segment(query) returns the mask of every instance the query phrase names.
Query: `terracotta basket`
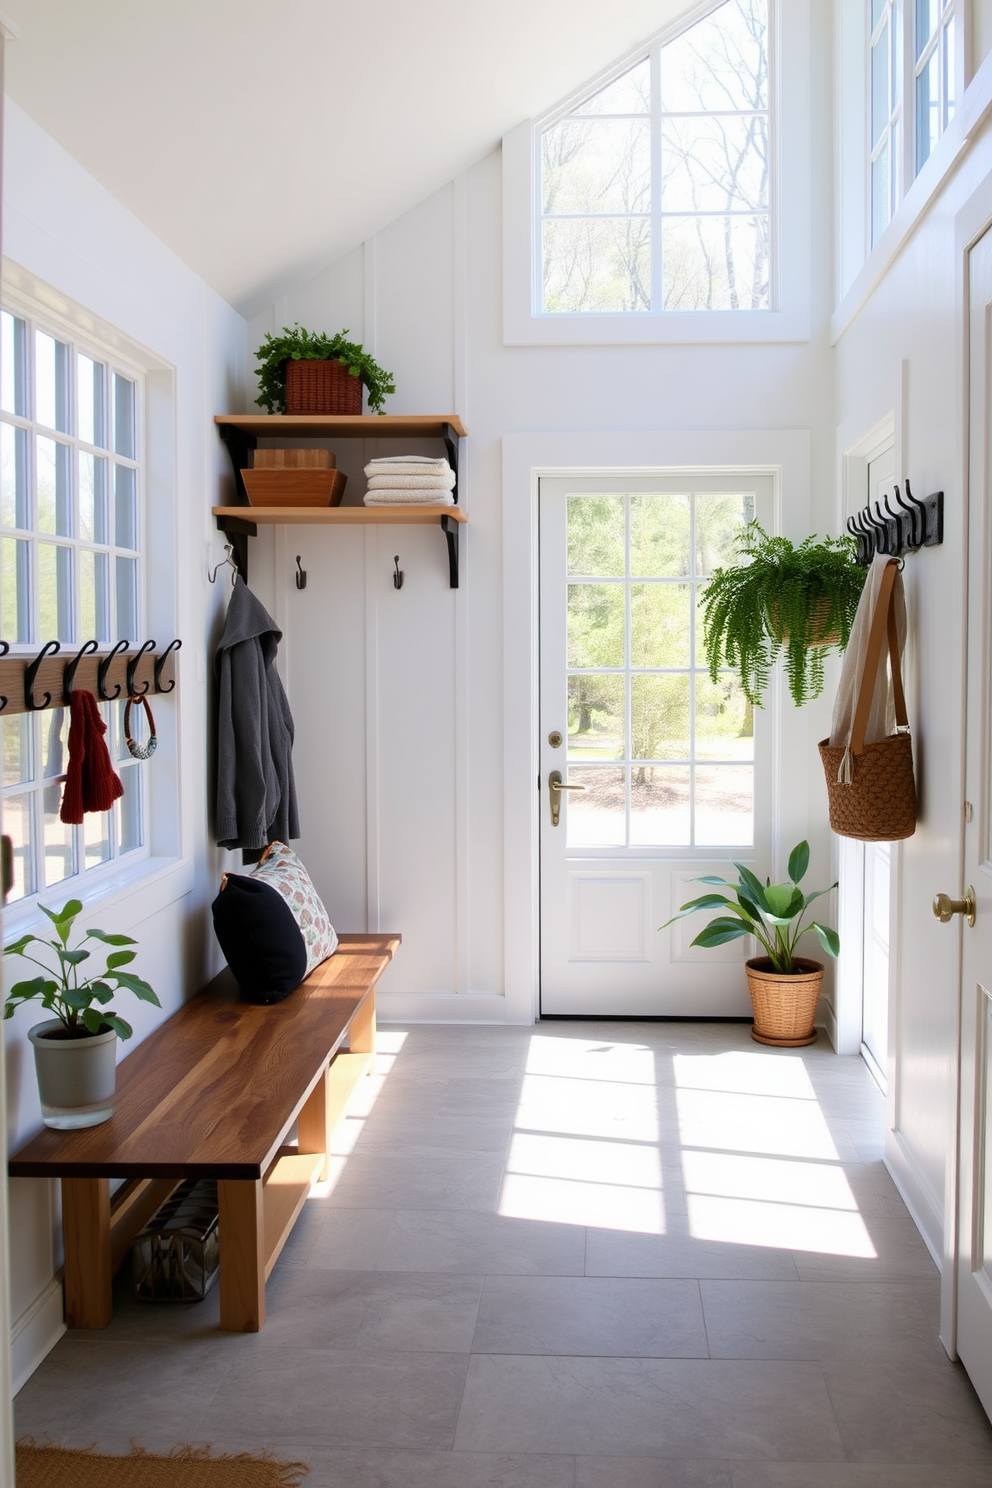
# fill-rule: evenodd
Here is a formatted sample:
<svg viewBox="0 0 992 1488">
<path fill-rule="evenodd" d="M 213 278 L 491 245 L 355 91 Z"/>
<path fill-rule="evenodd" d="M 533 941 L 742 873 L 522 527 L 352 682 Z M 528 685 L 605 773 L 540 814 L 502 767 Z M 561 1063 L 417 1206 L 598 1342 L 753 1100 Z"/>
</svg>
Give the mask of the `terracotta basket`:
<svg viewBox="0 0 992 1488">
<path fill-rule="evenodd" d="M 797 973 L 789 975 L 773 972 L 770 957 L 761 957 L 746 961 L 746 970 L 754 1015 L 752 1038 L 761 1043 L 782 1047 L 796 1047 L 814 1043 L 817 1037 L 814 1020 L 824 969 L 823 964 L 810 959 L 794 957 Z"/>
<path fill-rule="evenodd" d="M 285 408 L 286 414 L 316 414 L 361 415 L 363 400 L 363 385 L 360 377 L 353 377 L 343 362 L 303 359 L 286 362 Z"/>
</svg>

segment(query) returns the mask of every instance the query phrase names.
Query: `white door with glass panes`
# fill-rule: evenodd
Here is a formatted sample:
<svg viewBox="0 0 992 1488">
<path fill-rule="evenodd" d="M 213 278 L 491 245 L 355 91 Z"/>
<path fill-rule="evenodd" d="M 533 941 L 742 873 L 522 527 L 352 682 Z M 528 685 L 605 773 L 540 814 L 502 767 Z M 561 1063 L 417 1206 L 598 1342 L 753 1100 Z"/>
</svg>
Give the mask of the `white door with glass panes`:
<svg viewBox="0 0 992 1488">
<path fill-rule="evenodd" d="M 540 482 L 541 1011 L 543 1015 L 712 1017 L 749 1015 L 741 941 L 711 952 L 690 947 L 706 916 L 659 930 L 681 904 L 701 892 L 691 881 L 703 873 L 727 873 L 731 857 L 759 866 L 767 861 L 769 841 L 768 719 L 748 703 L 731 672 L 711 680 L 703 655 L 699 593 L 715 568 L 732 561 L 734 540 L 747 520 L 771 521 L 771 473 L 703 471 L 655 476 L 545 477 Z"/>
</svg>

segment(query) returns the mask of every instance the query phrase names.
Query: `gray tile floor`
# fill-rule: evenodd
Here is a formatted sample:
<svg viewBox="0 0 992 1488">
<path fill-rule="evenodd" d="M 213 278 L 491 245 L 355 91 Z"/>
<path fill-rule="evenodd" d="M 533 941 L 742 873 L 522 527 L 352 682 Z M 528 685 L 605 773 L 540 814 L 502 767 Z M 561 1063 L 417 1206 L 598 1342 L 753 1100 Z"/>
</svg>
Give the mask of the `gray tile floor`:
<svg viewBox="0 0 992 1488">
<path fill-rule="evenodd" d="M 992 1481 L 992 1430 L 962 1369 L 948 1361 L 937 1338 L 938 1275 L 881 1162 L 883 1101 L 862 1063 L 820 1048 L 778 1052 L 755 1046 L 742 1025 L 543 1024 L 534 1029 L 423 1027 L 381 1030 L 377 1075 L 364 1082 L 341 1129 L 331 1179 L 313 1194 L 268 1286 L 268 1322 L 259 1336 L 219 1334 L 215 1296 L 186 1310 L 135 1305 L 119 1283 L 114 1322 L 105 1332 L 67 1334 L 16 1400 L 17 1432 L 116 1451 L 135 1439 L 158 1451 L 184 1440 L 236 1451 L 262 1444 L 312 1465 L 307 1488 L 829 1488 L 988 1488 Z"/>
</svg>

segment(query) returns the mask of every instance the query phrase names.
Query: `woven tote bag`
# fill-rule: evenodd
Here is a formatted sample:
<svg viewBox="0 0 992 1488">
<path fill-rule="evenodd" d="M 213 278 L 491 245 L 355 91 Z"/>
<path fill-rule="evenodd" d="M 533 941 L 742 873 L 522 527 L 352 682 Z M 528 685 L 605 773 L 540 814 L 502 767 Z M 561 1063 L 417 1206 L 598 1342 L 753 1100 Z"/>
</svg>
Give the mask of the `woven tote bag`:
<svg viewBox="0 0 992 1488">
<path fill-rule="evenodd" d="M 894 561 L 885 568 L 871 625 L 849 745 L 831 745 L 828 739 L 818 744 L 828 791 L 830 827 L 839 835 L 864 841 L 896 841 L 912 836 L 916 826 L 916 797 L 911 738 L 902 683 L 896 618 L 893 606 L 893 589 L 897 567 Z M 871 744 L 864 741 L 882 649 L 887 638 L 897 732 Z"/>
</svg>

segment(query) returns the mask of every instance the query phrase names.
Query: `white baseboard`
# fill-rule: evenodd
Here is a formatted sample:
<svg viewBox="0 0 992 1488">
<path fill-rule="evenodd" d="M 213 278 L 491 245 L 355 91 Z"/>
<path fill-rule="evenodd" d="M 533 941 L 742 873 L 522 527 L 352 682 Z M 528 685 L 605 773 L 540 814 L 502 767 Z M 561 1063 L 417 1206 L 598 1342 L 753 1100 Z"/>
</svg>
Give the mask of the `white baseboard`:
<svg viewBox="0 0 992 1488">
<path fill-rule="evenodd" d="M 377 1020 L 381 1023 L 461 1023 L 506 1024 L 512 1021 L 507 1015 L 506 999 L 501 995 L 485 993 L 473 994 L 459 994 L 452 992 L 430 993 L 377 993 L 376 1002 Z"/>
<path fill-rule="evenodd" d="M 936 1265 L 938 1272 L 942 1272 L 944 1239 L 944 1218 L 939 1200 L 917 1170 L 897 1133 L 890 1130 L 886 1134 L 884 1164 L 894 1182 Z"/>
<path fill-rule="evenodd" d="M 61 1278 L 53 1278 L 34 1301 L 14 1323 L 11 1332 L 11 1359 L 12 1389 L 15 1396 L 66 1331 L 63 1315 L 63 1289 Z"/>
<path fill-rule="evenodd" d="M 838 1044 L 838 1025 L 835 1011 L 832 1003 L 821 997 L 817 1010 L 817 1017 L 816 1026 L 823 1031 L 832 1049 L 837 1052 Z"/>
</svg>

